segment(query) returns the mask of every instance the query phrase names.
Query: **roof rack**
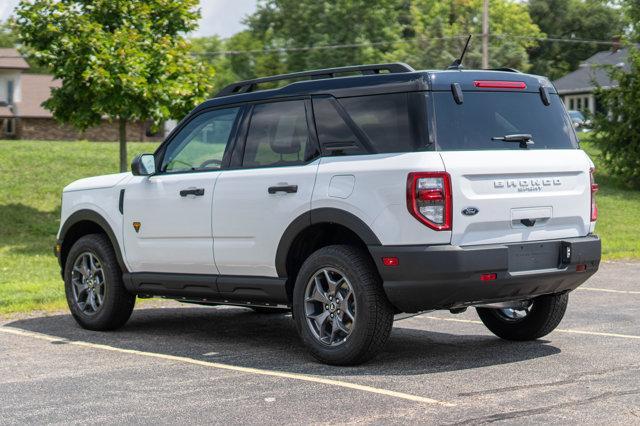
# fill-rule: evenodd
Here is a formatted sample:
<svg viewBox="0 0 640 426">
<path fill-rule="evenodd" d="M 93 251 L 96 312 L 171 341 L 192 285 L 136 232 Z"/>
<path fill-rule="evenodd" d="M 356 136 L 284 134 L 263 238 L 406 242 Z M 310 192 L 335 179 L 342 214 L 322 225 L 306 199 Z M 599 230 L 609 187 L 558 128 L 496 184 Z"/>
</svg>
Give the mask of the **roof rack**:
<svg viewBox="0 0 640 426">
<path fill-rule="evenodd" d="M 247 93 L 256 91 L 257 85 L 263 83 L 301 78 L 316 79 L 334 78 L 337 74 L 341 74 L 358 72 L 364 75 L 369 75 L 380 74 L 382 70 L 391 73 L 402 73 L 415 71 L 412 67 L 404 63 L 399 62 L 391 63 L 364 65 L 340 67 L 315 70 L 278 75 L 237 82 L 229 85 L 225 87 L 215 95 L 215 98 L 235 94 Z"/>
<path fill-rule="evenodd" d="M 497 68 L 491 68 L 487 70 L 494 71 L 500 71 L 509 72 L 520 73 L 522 72 L 518 70 L 513 68 L 507 67 L 501 67 Z"/>
</svg>

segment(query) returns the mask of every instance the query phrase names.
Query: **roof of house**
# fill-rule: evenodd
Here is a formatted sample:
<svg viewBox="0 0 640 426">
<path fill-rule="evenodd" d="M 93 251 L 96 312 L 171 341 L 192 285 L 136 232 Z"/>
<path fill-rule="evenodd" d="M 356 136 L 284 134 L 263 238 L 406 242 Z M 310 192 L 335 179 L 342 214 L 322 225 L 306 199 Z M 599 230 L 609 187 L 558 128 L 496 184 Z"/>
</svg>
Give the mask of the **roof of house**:
<svg viewBox="0 0 640 426">
<path fill-rule="evenodd" d="M 14 48 L 0 48 L 0 69 L 18 69 L 22 70 L 29 69 L 29 65 L 21 54 Z"/>
<path fill-rule="evenodd" d="M 607 50 L 599 52 L 581 63 L 578 69 L 558 79 L 553 82 L 559 94 L 566 94 L 592 92 L 597 86 L 604 87 L 610 87 L 617 84 L 609 77 L 608 70 L 604 66 L 611 65 L 620 67 L 629 71 L 628 58 L 628 49 L 624 48 L 616 51 Z"/>
<path fill-rule="evenodd" d="M 22 74 L 21 79 L 21 86 L 22 92 L 21 101 L 16 103 L 15 115 L 19 117 L 48 118 L 52 118 L 52 113 L 44 108 L 40 105 L 49 98 L 51 94 L 51 89 L 57 87 L 61 87 L 61 81 L 54 79 L 52 75 L 38 74 Z"/>
</svg>

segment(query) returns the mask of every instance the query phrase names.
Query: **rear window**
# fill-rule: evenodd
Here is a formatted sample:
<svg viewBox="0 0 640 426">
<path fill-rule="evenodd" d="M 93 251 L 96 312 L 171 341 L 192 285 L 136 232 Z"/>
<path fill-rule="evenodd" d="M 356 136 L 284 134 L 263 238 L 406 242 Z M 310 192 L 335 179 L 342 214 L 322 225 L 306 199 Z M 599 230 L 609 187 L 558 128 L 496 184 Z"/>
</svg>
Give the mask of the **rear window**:
<svg viewBox="0 0 640 426">
<path fill-rule="evenodd" d="M 521 150 L 519 143 L 494 140 L 491 138 L 517 134 L 530 134 L 534 143 L 527 149 L 572 149 L 578 146 L 573 129 L 558 95 L 550 95 L 551 102 L 550 106 L 545 106 L 538 93 L 508 92 L 464 92 L 463 104 L 457 104 L 450 92 L 434 92 L 436 139 L 438 150 L 454 151 L 459 150 Z"/>
</svg>

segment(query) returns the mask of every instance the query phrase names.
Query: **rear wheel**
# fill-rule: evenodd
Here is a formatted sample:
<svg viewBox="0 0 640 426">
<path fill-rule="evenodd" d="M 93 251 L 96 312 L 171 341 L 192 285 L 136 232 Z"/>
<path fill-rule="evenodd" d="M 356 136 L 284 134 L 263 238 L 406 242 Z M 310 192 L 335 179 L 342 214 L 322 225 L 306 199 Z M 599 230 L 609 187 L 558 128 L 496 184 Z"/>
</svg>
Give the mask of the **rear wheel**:
<svg viewBox="0 0 640 426">
<path fill-rule="evenodd" d="M 67 257 L 64 273 L 65 291 L 68 304 L 72 315 L 79 324 L 84 328 L 92 330 L 114 330 L 124 325 L 131 315 L 135 302 L 135 295 L 128 293 L 125 288 L 122 279 L 122 272 L 117 261 L 115 253 L 109 240 L 104 234 L 91 234 L 82 237 L 72 246 Z"/>
<path fill-rule="evenodd" d="M 302 339 L 314 357 L 325 363 L 337 365 L 352 365 L 364 362 L 374 357 L 382 348 L 388 339 L 393 323 L 393 309 L 385 295 L 376 269 L 368 255 L 360 249 L 352 246 L 337 245 L 322 248 L 315 252 L 305 261 L 298 274 L 294 290 L 293 311 L 296 325 Z"/>
<path fill-rule="evenodd" d="M 528 305 L 518 308 L 505 308 L 501 309 L 485 308 L 477 308 L 478 315 L 487 328 L 497 336 L 507 340 L 523 341 L 534 340 L 547 335 L 557 327 L 565 314 L 568 301 L 568 293 L 563 294 L 542 296 L 531 300 Z"/>
</svg>

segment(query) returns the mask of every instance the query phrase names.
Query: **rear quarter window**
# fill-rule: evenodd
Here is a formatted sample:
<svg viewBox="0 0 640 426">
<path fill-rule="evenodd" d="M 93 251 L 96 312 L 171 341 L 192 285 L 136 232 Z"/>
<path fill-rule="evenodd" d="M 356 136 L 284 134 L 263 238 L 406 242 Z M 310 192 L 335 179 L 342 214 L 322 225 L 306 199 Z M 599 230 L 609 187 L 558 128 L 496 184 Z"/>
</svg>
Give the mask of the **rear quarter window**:
<svg viewBox="0 0 640 426">
<path fill-rule="evenodd" d="M 316 98 L 313 102 L 319 141 L 325 148 L 337 144 L 345 144 L 346 148 L 336 152 L 343 155 L 408 152 L 423 150 L 428 148 L 426 106 L 424 93 L 413 92 L 364 96 L 335 99 L 331 98 Z"/>
<path fill-rule="evenodd" d="M 578 145 L 572 125 L 557 94 L 550 95 L 551 103 L 546 107 L 538 93 L 522 92 L 464 92 L 463 104 L 456 104 L 451 92 L 433 92 L 435 112 L 436 142 L 438 150 L 454 151 L 461 150 L 521 150 L 519 143 L 496 141 L 491 138 L 514 134 L 531 134 L 534 142 L 528 149 L 576 149 Z"/>
</svg>

